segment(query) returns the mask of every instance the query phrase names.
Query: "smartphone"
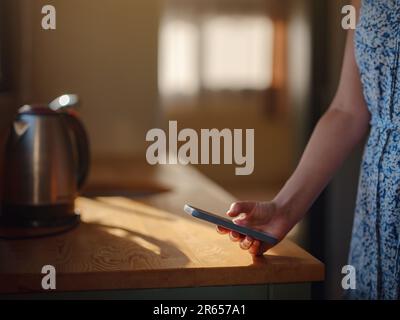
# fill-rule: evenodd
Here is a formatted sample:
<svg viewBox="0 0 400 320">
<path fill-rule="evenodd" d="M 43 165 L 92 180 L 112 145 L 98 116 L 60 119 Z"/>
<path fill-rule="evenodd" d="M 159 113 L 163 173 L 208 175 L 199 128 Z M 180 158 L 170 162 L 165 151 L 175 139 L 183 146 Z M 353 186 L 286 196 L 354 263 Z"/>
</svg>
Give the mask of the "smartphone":
<svg viewBox="0 0 400 320">
<path fill-rule="evenodd" d="M 250 236 L 252 238 L 269 244 L 274 245 L 278 243 L 277 239 L 266 233 L 252 229 L 242 226 L 237 225 L 231 220 L 220 216 L 194 207 L 190 205 L 186 204 L 184 207 L 184 211 L 194 217 L 214 224 L 239 233 L 246 236 Z"/>
</svg>

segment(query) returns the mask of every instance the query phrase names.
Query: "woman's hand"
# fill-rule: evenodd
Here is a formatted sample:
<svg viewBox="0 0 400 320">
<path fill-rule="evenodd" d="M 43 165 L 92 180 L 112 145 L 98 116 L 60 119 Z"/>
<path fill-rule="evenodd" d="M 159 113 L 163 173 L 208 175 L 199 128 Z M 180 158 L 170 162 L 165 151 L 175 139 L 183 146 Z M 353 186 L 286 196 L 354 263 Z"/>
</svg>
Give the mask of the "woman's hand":
<svg viewBox="0 0 400 320">
<path fill-rule="evenodd" d="M 238 225 L 244 226 L 263 232 L 267 233 L 281 241 L 294 225 L 289 216 L 289 213 L 278 208 L 274 202 L 257 202 L 243 201 L 233 203 L 227 213 L 227 215 L 234 218 L 233 222 Z M 261 255 L 269 249 L 271 248 L 271 245 L 255 240 L 248 236 L 244 236 L 234 231 L 229 230 L 220 226 L 217 226 L 217 231 L 221 234 L 229 234 L 231 240 L 235 242 L 239 242 L 240 247 L 254 255 Z"/>
</svg>

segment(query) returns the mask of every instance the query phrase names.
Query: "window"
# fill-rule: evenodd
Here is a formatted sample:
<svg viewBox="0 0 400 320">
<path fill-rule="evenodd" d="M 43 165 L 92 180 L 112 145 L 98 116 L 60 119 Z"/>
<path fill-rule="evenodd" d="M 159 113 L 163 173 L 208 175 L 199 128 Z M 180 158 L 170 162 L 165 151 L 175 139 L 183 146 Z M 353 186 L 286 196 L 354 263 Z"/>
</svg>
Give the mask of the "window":
<svg viewBox="0 0 400 320">
<path fill-rule="evenodd" d="M 253 14 L 236 14 L 222 15 L 215 14 L 203 16 L 199 19 L 184 19 L 177 17 L 169 17 L 164 19 L 161 25 L 159 43 L 159 89 L 163 98 L 185 97 L 197 95 L 201 91 L 218 91 L 229 90 L 233 91 L 246 90 L 264 90 L 271 86 L 273 77 L 274 27 L 272 20 L 266 16 Z"/>
<path fill-rule="evenodd" d="M 199 89 L 198 63 L 197 63 L 199 51 L 198 44 L 198 33 L 195 25 L 187 21 L 179 19 L 168 19 L 163 24 L 160 33 L 160 41 L 159 45 L 160 49 L 159 60 L 159 90 L 163 96 L 178 96 L 193 95 L 197 93 Z"/>
<path fill-rule="evenodd" d="M 250 89 L 257 89 L 261 90 L 269 87 L 272 81 L 272 69 L 273 25 L 270 19 L 266 17 L 256 16 L 238 16 L 234 17 L 228 16 L 210 18 L 206 20 L 203 27 L 203 34 L 204 40 L 202 49 L 204 61 L 203 71 L 204 87 L 213 90 L 229 89 L 233 90 Z"/>
</svg>

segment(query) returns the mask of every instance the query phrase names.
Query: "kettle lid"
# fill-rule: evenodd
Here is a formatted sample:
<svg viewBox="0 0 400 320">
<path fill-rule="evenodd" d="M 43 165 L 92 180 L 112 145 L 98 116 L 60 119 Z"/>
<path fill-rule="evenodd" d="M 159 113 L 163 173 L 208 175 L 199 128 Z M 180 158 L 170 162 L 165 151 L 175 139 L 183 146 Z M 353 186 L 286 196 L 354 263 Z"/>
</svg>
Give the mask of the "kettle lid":
<svg viewBox="0 0 400 320">
<path fill-rule="evenodd" d="M 18 113 L 21 114 L 40 115 L 57 115 L 57 112 L 49 108 L 48 105 L 44 104 L 32 104 L 28 105 L 25 105 L 20 108 L 19 107 Z"/>
</svg>

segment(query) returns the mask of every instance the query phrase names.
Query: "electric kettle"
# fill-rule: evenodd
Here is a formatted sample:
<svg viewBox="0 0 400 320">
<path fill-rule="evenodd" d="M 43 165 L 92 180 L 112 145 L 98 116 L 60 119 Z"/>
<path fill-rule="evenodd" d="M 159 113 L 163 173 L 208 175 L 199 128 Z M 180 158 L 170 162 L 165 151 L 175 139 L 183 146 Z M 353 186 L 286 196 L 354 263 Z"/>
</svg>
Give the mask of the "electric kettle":
<svg viewBox="0 0 400 320">
<path fill-rule="evenodd" d="M 65 227 L 76 225 L 79 221 L 79 215 L 75 214 L 74 202 L 78 192 L 83 185 L 88 174 L 90 157 L 88 139 L 85 128 L 77 116 L 76 112 L 69 107 L 66 94 L 62 105 L 54 106 L 54 102 L 49 105 L 26 105 L 20 108 L 11 127 L 5 149 L 4 162 L 4 173 L 2 207 L 0 218 L 0 226 L 23 228 L 38 228 Z"/>
</svg>

